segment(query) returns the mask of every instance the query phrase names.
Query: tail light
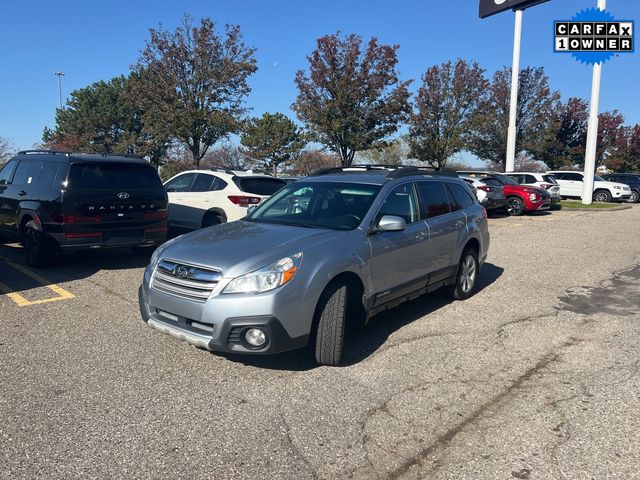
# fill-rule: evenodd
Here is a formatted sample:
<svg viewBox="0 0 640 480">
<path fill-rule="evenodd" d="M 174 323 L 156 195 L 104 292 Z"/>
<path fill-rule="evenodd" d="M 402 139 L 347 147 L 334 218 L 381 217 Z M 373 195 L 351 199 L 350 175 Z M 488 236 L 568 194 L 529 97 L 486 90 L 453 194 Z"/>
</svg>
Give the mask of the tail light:
<svg viewBox="0 0 640 480">
<path fill-rule="evenodd" d="M 89 223 L 96 223 L 101 221 L 101 216 L 82 216 L 59 214 L 51 214 L 49 217 L 52 223 L 66 224 Z"/>
<path fill-rule="evenodd" d="M 543 183 L 539 186 L 542 188 L 546 190 L 547 190 L 553 186 L 553 185 L 545 183 Z"/>
<path fill-rule="evenodd" d="M 168 212 L 165 208 L 164 210 L 160 210 L 147 212 L 144 215 L 144 220 L 163 220 L 167 218 L 168 216 Z"/>
<path fill-rule="evenodd" d="M 168 227 L 166 226 L 164 226 L 162 227 L 145 228 L 145 231 L 144 229 L 145 234 L 160 233 L 165 233 L 168 231 Z"/>
<path fill-rule="evenodd" d="M 65 236 L 66 239 L 73 239 L 94 238 L 102 238 L 102 232 L 88 232 L 84 233 L 66 233 Z"/>
<path fill-rule="evenodd" d="M 243 206 L 257 205 L 261 201 L 260 197 L 245 196 L 233 195 L 229 195 L 228 198 L 230 201 L 236 205 Z"/>
<path fill-rule="evenodd" d="M 485 186 L 477 186 L 477 189 L 487 192 L 492 192 L 494 190 L 493 187 Z"/>
<path fill-rule="evenodd" d="M 482 214 L 483 218 L 487 219 L 488 217 L 488 213 L 486 209 L 486 208 L 483 207 L 482 210 Z"/>
</svg>

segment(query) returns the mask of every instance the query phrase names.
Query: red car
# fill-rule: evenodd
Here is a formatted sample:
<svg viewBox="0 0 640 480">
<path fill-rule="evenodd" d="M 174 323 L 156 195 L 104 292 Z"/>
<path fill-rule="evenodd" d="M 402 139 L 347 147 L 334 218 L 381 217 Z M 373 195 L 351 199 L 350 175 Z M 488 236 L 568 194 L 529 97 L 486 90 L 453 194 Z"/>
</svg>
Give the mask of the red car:
<svg viewBox="0 0 640 480">
<path fill-rule="evenodd" d="M 458 173 L 467 176 L 480 179 L 485 183 L 492 186 L 502 187 L 507 201 L 506 209 L 509 214 L 514 216 L 529 212 L 549 210 L 551 205 L 551 197 L 549 192 L 543 189 L 519 184 L 504 174 L 488 171 L 458 171 Z"/>
</svg>

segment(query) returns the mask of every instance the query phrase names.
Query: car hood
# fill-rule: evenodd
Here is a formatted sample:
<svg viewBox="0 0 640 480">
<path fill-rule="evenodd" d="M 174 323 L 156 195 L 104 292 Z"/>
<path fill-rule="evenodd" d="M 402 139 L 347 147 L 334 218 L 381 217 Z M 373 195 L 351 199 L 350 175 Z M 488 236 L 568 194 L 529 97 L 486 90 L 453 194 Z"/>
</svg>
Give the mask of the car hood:
<svg viewBox="0 0 640 480">
<path fill-rule="evenodd" d="M 612 188 L 615 186 L 619 187 L 621 189 L 629 189 L 629 186 L 626 184 L 616 182 L 606 181 L 594 181 L 594 188 L 598 186 L 602 188 Z"/>
<path fill-rule="evenodd" d="M 314 247 L 322 243 L 339 241 L 350 232 L 251 222 L 241 220 L 198 230 L 181 236 L 162 251 L 159 257 L 184 263 L 196 265 L 221 271 L 226 278 L 232 278 L 256 270 L 282 258 Z"/>
</svg>

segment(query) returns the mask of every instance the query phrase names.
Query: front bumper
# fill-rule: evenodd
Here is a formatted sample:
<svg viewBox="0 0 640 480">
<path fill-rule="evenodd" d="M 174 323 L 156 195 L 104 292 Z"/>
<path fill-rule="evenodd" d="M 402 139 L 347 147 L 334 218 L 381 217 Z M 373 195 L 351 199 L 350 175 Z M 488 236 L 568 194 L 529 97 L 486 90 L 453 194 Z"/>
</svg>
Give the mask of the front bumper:
<svg viewBox="0 0 640 480">
<path fill-rule="evenodd" d="M 206 315 L 198 316 L 194 311 L 190 317 L 177 314 L 189 312 L 180 306 L 180 300 L 164 304 L 156 298 L 156 302 L 149 300 L 149 293 L 143 284 L 139 290 L 139 304 L 141 316 L 147 325 L 157 331 L 206 350 L 225 353 L 262 354 L 273 354 L 304 347 L 309 341 L 310 321 L 307 331 L 297 336 L 291 336 L 280 319 L 266 308 L 264 314 L 252 314 L 256 311 L 247 307 L 248 316 L 226 316 L 224 307 L 213 309 L 223 314 L 212 320 Z M 260 328 L 265 334 L 267 339 L 264 345 L 258 348 L 250 346 L 244 339 L 244 333 L 250 328 Z M 152 296 L 163 295 L 152 290 Z M 161 304 L 163 308 L 155 307 L 152 303 Z M 283 311 L 283 315 L 287 317 L 289 312 Z M 199 305 L 200 309 L 204 308 L 205 303 Z M 243 300 L 238 299 L 241 305 Z M 237 311 L 236 307 L 231 311 Z"/>
</svg>

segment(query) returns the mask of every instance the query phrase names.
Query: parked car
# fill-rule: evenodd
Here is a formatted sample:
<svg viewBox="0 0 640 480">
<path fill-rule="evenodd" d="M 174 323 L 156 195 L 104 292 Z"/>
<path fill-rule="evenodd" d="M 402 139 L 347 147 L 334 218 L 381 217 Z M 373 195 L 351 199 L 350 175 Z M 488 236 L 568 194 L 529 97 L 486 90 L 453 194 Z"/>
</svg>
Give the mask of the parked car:
<svg viewBox="0 0 640 480">
<path fill-rule="evenodd" d="M 486 257 L 489 244 L 486 209 L 479 205 L 464 181 L 451 176 L 428 175 L 411 166 L 390 171 L 351 167 L 329 169 L 284 187 L 241 220 L 200 230 L 172 239 L 156 250 L 145 272 L 139 295 L 141 313 L 145 322 L 154 329 L 202 348 L 223 352 L 269 354 L 311 345 L 320 364 L 337 365 L 341 362 L 345 327 L 352 322 L 366 321 L 372 315 L 444 286 L 454 299 L 467 299 L 474 293 L 480 269 Z"/>
<path fill-rule="evenodd" d="M 167 196 L 156 170 L 145 160 L 123 156 L 82 155 L 50 150 L 28 150 L 17 153 L 0 171 L 0 233 L 7 237 L 20 240 L 23 244 L 27 263 L 32 266 L 44 266 L 56 252 L 64 252 L 112 247 L 151 247 L 165 241 L 167 233 Z"/>
<path fill-rule="evenodd" d="M 245 216 L 249 206 L 256 205 L 286 185 L 285 181 L 265 174 L 245 173 L 227 170 L 191 170 L 180 173 L 168 180 L 164 185 L 169 197 L 169 226 L 192 230 L 237 220 Z"/>
<path fill-rule="evenodd" d="M 621 183 L 626 185 L 630 187 L 631 195 L 628 201 L 631 203 L 635 203 L 640 202 L 640 173 L 618 173 L 614 174 L 608 174 L 602 175 L 602 178 L 607 181 Z"/>
<path fill-rule="evenodd" d="M 494 185 L 490 185 L 483 179 L 469 177 L 461 174 L 460 177 L 472 186 L 473 186 L 473 190 L 480 204 L 484 206 L 489 211 L 494 211 L 504 209 L 506 205 L 506 198 L 504 194 L 504 190 L 502 184 L 498 185 L 494 182 L 488 182 Z"/>
<path fill-rule="evenodd" d="M 551 204 L 550 195 L 547 191 L 541 188 L 526 186 L 521 185 L 504 174 L 490 171 L 458 171 L 458 175 L 463 175 L 479 179 L 489 186 L 498 188 L 502 186 L 506 200 L 506 209 L 509 215 L 516 216 L 521 215 L 526 212 L 531 212 L 548 210 Z"/>
<path fill-rule="evenodd" d="M 551 206 L 557 205 L 561 202 L 560 188 L 554 176 L 550 174 L 535 172 L 515 172 L 511 173 L 506 173 L 507 176 L 521 185 L 533 186 L 547 190 L 551 197 Z"/>
<path fill-rule="evenodd" d="M 602 202 L 622 201 L 631 199 L 631 190 L 629 186 L 624 184 L 607 181 L 597 175 L 594 175 L 594 182 L 593 201 Z M 582 198 L 584 173 L 576 171 L 549 171 L 548 174 L 553 174 L 560 188 L 560 194 L 562 197 L 575 198 Z"/>
</svg>

